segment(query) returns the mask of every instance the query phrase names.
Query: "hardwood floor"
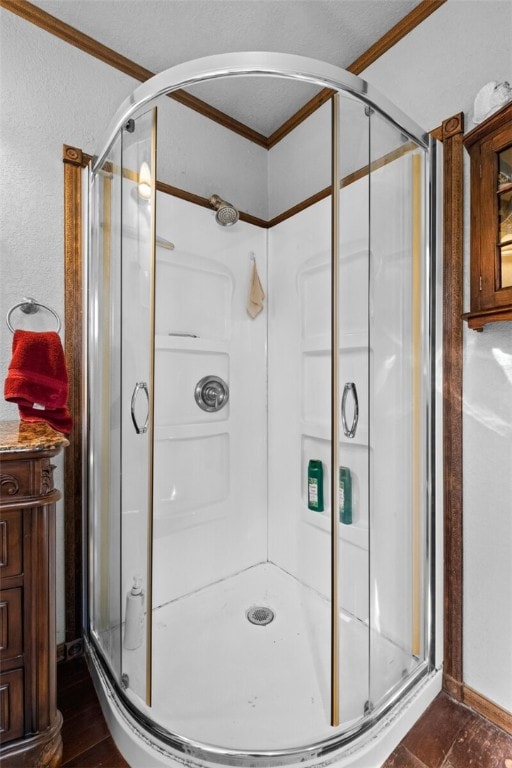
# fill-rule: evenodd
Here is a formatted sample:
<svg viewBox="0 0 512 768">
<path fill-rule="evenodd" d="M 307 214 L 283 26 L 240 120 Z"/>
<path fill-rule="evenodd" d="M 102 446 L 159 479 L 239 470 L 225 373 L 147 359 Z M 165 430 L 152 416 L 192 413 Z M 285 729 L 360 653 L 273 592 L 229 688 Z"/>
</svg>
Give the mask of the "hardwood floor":
<svg viewBox="0 0 512 768">
<path fill-rule="evenodd" d="M 440 694 L 402 741 L 382 768 L 512 768 L 512 737 L 488 721 L 452 699 L 445 694 Z"/>
<path fill-rule="evenodd" d="M 62 737 L 63 741 L 63 755 L 62 768 L 130 768 L 117 749 L 106 725 L 85 660 L 81 657 L 68 662 L 60 663 L 57 668 L 58 688 L 58 707 L 63 717 Z M 141 765 L 131 768 L 143 768 Z"/>
<path fill-rule="evenodd" d="M 486 720 L 444 694 L 440 694 L 387 760 L 382 768 L 512 768 L 512 737 Z M 144 766 L 129 766 L 118 751 L 109 733 L 84 658 L 58 664 L 58 706 L 63 716 L 63 768 L 147 768 Z"/>
</svg>

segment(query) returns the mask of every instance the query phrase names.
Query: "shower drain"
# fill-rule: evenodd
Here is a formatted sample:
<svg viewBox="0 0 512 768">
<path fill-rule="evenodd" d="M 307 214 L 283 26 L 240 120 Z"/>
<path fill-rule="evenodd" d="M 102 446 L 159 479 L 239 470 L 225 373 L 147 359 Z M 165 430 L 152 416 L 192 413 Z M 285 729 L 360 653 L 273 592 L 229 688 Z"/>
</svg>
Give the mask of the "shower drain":
<svg viewBox="0 0 512 768">
<path fill-rule="evenodd" d="M 270 608 L 263 606 L 254 606 L 247 610 L 246 614 L 247 618 L 252 624 L 259 625 L 266 625 L 273 621 L 275 613 Z"/>
</svg>

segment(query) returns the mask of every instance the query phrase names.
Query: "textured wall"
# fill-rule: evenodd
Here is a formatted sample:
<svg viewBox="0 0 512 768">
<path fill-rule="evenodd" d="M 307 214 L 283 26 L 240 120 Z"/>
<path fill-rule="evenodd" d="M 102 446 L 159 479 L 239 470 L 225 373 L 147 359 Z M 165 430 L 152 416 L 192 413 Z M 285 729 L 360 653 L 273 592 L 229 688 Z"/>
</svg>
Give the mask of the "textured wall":
<svg viewBox="0 0 512 768">
<path fill-rule="evenodd" d="M 331 108 L 329 102 L 316 111 L 293 131 L 286 136 L 268 152 L 268 194 L 269 218 L 274 217 L 328 186 L 331 182 Z"/>
<path fill-rule="evenodd" d="M 482 334 L 464 330 L 464 627 L 464 682 L 507 710 L 512 711 L 512 656 L 510 642 L 512 634 L 512 463 L 512 323 L 498 323 L 486 327 Z M 512 80 L 511 40 L 512 6 L 511 2 L 469 2 L 461 0 L 447 3 L 366 70 L 362 76 L 388 95 L 400 107 L 427 129 L 431 129 L 459 110 L 465 113 L 466 131 L 473 127 L 471 120 L 475 95 L 490 80 Z M 465 227 L 465 308 L 469 308 L 469 190 L 466 184 Z"/>
<path fill-rule="evenodd" d="M 10 357 L 11 334 L 5 328 L 4 319 L 7 309 L 28 295 L 50 305 L 62 316 L 64 308 L 63 273 L 63 183 L 62 144 L 75 144 L 91 154 L 112 112 L 136 85 L 134 80 L 114 70 L 2 9 L 0 13 L 0 72 L 2 96 L 1 124 L 0 225 L 1 259 L 0 306 L 0 369 L 3 382 Z M 58 559 L 57 564 L 57 642 L 64 641 L 63 506 L 60 501 L 57 512 Z M 17 419 L 17 407 L 0 400 L 0 418 Z M 59 458 L 56 485 L 62 487 L 62 457 Z"/>
<path fill-rule="evenodd" d="M 63 286 L 63 182 L 62 145 L 68 142 L 92 153 L 109 117 L 122 99 L 129 94 L 136 84 L 134 80 L 114 70 L 2 9 L 0 13 L 1 45 L 0 73 L 2 94 L 1 129 L 1 213 L 0 226 L 2 269 L 1 293 L 2 317 L 10 306 L 28 294 L 51 305 L 62 318 L 64 305 Z M 4 375 L 10 356 L 10 337 L 1 330 L 0 369 Z M 0 417 L 17 418 L 17 408 L 1 401 Z"/>
<path fill-rule="evenodd" d="M 63 179 L 62 144 L 74 145 L 93 155 L 112 116 L 119 105 L 139 83 L 7 11 L 0 9 L 0 83 L 2 94 L 2 108 L 0 114 L 0 255 L 1 261 L 0 308 L 0 376 L 3 382 L 10 359 L 11 337 L 3 322 L 9 308 L 28 295 L 51 306 L 63 317 L 64 307 L 63 250 Z M 161 180 L 205 196 L 216 191 L 230 199 L 243 210 L 266 218 L 266 151 L 166 98 L 161 108 L 159 140 Z M 58 592 L 57 641 L 64 640 L 63 506 L 58 507 Z M 17 408 L 0 398 L 0 419 L 17 419 Z M 36 324 L 23 326 L 43 330 L 53 326 L 42 326 L 43 319 L 39 314 Z M 58 463 L 56 482 L 62 488 L 62 457 Z M 208 126 L 208 141 L 202 139 L 205 122 Z"/>
<path fill-rule="evenodd" d="M 158 179 L 203 197 L 209 197 L 214 193 L 233 203 L 238 209 L 264 219 L 268 218 L 267 185 L 267 150 L 166 97 L 159 100 L 158 109 Z"/>
</svg>

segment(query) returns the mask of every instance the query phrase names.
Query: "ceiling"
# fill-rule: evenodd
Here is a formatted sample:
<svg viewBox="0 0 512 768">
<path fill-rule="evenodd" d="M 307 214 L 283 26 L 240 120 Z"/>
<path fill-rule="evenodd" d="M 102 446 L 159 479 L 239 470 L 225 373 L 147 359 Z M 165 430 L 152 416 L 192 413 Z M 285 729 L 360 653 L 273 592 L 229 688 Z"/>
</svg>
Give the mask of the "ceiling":
<svg viewBox="0 0 512 768">
<path fill-rule="evenodd" d="M 308 56 L 346 68 L 418 4 L 418 0 L 35 0 L 35 5 L 142 66 L 156 73 L 181 62 L 222 52 L 266 50 Z M 319 89 L 307 84 L 272 79 L 233 78 L 204 84 L 189 89 L 198 97 L 267 137 L 312 98 Z"/>
</svg>

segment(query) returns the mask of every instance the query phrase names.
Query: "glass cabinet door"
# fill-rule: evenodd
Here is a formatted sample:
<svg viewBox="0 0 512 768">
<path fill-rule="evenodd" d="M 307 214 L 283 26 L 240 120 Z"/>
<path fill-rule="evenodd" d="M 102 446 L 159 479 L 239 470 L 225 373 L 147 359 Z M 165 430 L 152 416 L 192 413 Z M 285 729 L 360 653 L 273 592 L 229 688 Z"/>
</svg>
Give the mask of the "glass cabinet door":
<svg viewBox="0 0 512 768">
<path fill-rule="evenodd" d="M 512 145 L 498 153 L 498 180 L 497 190 L 498 200 L 499 232 L 498 241 L 499 257 L 500 287 L 503 288 L 512 286 Z"/>
<path fill-rule="evenodd" d="M 471 183 L 470 276 L 470 311 L 463 314 L 471 329 L 480 331 L 489 323 L 512 320 L 512 102 L 501 109 L 493 113 L 464 136 L 463 143 L 469 154 L 471 163 L 470 178 Z"/>
</svg>

